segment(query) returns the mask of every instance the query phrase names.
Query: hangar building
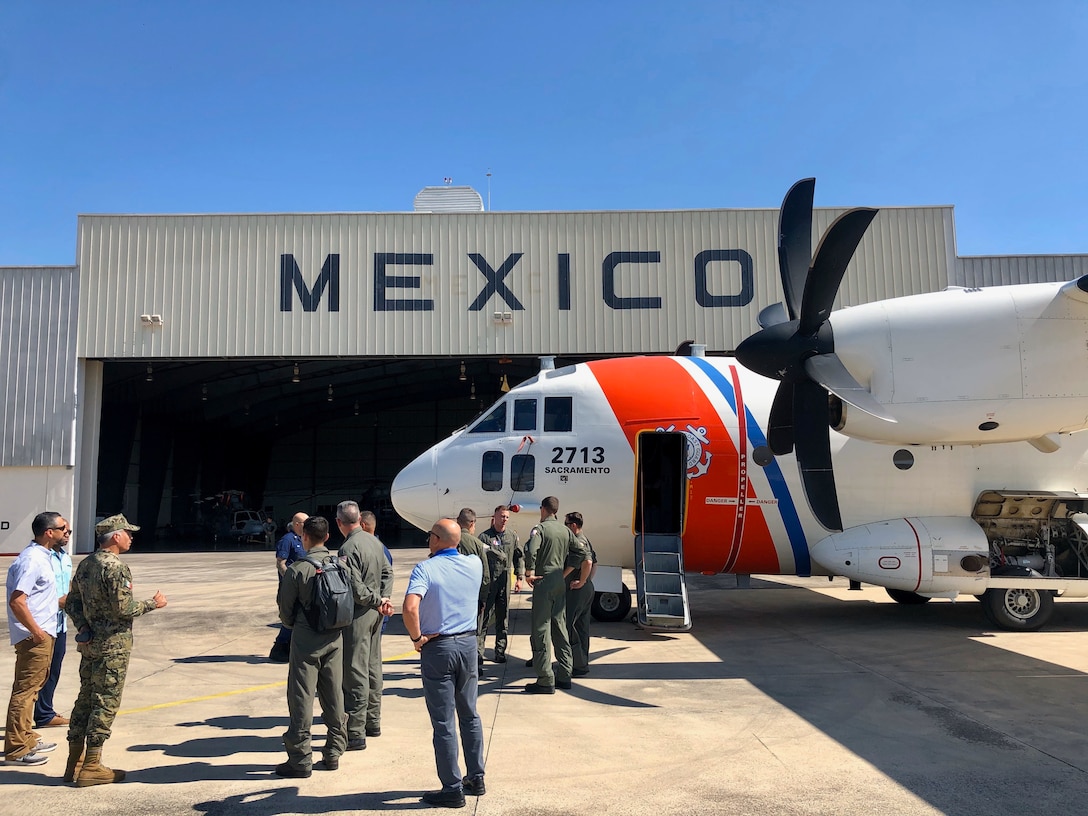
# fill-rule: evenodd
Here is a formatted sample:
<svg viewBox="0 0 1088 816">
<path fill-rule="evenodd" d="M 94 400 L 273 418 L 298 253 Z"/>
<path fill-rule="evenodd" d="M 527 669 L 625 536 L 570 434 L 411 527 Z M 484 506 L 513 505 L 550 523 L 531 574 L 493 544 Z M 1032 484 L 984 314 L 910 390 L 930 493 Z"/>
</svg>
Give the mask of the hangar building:
<svg viewBox="0 0 1088 816">
<path fill-rule="evenodd" d="M 559 365 L 602 356 L 669 353 L 686 339 L 706 344 L 709 353 L 728 352 L 756 328 L 759 309 L 780 300 L 776 249 L 777 209 L 592 212 L 484 212 L 478 193 L 464 186 L 422 190 L 411 213 L 85 215 L 78 217 L 77 265 L 70 267 L 0 268 L 0 360 L 5 366 L 0 455 L 0 553 L 15 553 L 30 539 L 30 521 L 40 509 L 53 508 L 73 519 L 76 551 L 91 551 L 94 518 L 121 511 L 161 540 L 204 540 L 231 536 L 235 510 L 250 509 L 270 518 L 278 531 L 296 509 L 331 515 L 338 501 L 351 497 L 379 512 L 379 535 L 394 540 L 403 531 L 388 501 L 388 487 L 401 466 L 483 410 L 506 388 L 537 372 L 540 356 L 555 356 Z M 945 288 L 1074 278 L 1088 271 L 1088 256 L 957 257 L 952 206 L 882 208 L 862 241 L 840 290 L 838 307 Z M 813 233 L 820 234 L 843 210 L 816 208 Z"/>
</svg>

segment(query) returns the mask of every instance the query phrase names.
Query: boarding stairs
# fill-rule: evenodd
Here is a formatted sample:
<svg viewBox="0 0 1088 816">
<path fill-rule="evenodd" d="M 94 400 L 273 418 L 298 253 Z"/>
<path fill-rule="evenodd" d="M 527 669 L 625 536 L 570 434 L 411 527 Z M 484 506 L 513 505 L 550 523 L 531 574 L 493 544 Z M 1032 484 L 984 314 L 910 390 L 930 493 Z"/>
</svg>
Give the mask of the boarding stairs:
<svg viewBox="0 0 1088 816">
<path fill-rule="evenodd" d="M 683 532 L 688 490 L 687 467 L 687 440 L 684 433 L 671 431 L 645 431 L 638 434 L 636 476 L 635 537 L 635 574 L 638 624 L 645 629 L 657 631 L 686 631 L 692 628 L 683 563 Z"/>
<path fill-rule="evenodd" d="M 637 534 L 635 539 L 636 559 L 635 569 L 638 623 L 643 628 L 658 631 L 688 631 L 691 627 L 690 610 L 683 567 L 682 535 L 650 534 Z"/>
</svg>

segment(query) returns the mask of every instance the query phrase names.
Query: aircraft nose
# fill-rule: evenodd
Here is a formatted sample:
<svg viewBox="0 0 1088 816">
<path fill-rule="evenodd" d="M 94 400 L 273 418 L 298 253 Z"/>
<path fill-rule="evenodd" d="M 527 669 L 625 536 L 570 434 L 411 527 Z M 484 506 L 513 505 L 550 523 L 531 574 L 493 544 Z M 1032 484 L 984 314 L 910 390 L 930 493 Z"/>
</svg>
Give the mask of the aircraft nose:
<svg viewBox="0 0 1088 816">
<path fill-rule="evenodd" d="M 427 530 L 440 517 L 436 484 L 436 472 L 435 451 L 431 449 L 419 456 L 400 471 L 393 481 L 390 490 L 390 497 L 394 508 L 401 517 L 423 530 Z"/>
</svg>

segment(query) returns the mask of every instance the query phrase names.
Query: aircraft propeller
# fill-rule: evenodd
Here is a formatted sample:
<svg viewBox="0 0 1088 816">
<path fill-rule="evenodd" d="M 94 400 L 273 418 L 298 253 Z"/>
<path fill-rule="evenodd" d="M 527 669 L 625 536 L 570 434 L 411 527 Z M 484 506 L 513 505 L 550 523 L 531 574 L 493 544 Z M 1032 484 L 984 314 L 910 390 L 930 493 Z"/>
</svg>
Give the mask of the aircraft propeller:
<svg viewBox="0 0 1088 816">
<path fill-rule="evenodd" d="M 836 355 L 832 327 L 828 319 L 844 273 L 860 241 L 878 210 L 870 208 L 855 208 L 839 216 L 823 234 L 814 257 L 811 250 L 812 212 L 815 178 L 799 180 L 785 196 L 780 211 L 778 254 L 785 305 L 777 303 L 759 312 L 760 331 L 744 340 L 735 351 L 739 362 L 754 372 L 780 381 L 770 412 L 767 431 L 768 445 L 776 456 L 786 454 L 796 448 L 796 456 L 809 504 L 817 520 L 827 529 L 842 530 L 842 525 L 830 454 L 828 391 L 854 407 L 887 421 L 895 422 L 870 392 L 860 385 Z"/>
</svg>

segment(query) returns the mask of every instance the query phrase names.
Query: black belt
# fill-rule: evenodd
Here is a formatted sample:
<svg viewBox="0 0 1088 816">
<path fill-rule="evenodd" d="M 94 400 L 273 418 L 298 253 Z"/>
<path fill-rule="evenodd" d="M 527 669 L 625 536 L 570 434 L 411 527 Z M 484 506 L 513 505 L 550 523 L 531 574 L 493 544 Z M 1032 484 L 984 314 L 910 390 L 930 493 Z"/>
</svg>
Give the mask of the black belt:
<svg viewBox="0 0 1088 816">
<path fill-rule="evenodd" d="M 446 638 L 456 638 L 470 636 L 477 636 L 477 630 L 474 629 L 452 634 L 438 634 L 429 638 L 427 642 L 433 642 L 439 639 Z"/>
</svg>

